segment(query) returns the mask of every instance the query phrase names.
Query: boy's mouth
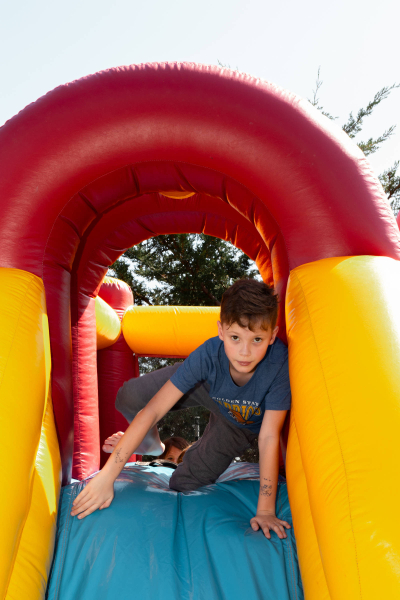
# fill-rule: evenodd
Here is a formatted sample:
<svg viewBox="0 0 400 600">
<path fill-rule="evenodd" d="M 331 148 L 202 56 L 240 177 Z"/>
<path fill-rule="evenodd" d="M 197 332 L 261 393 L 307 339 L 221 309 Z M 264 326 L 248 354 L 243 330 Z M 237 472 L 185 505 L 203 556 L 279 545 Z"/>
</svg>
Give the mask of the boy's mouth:
<svg viewBox="0 0 400 600">
<path fill-rule="evenodd" d="M 243 366 L 247 366 L 251 364 L 251 361 L 237 361 L 239 365 Z"/>
</svg>

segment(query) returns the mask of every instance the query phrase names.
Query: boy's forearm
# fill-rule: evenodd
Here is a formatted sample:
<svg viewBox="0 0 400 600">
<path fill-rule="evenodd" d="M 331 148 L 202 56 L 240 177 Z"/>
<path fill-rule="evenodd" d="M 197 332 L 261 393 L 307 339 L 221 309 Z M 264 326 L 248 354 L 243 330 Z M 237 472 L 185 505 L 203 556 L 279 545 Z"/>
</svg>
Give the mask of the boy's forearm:
<svg viewBox="0 0 400 600">
<path fill-rule="evenodd" d="M 265 439 L 259 438 L 260 487 L 257 511 L 267 511 L 275 513 L 275 507 L 279 469 L 279 437 L 270 437 Z"/>
<path fill-rule="evenodd" d="M 102 471 L 113 480 L 117 478 L 131 454 L 137 449 L 147 434 L 184 394 L 169 381 L 155 394 L 143 410 L 138 413 L 129 426 L 113 451 Z"/>
<path fill-rule="evenodd" d="M 138 413 L 127 429 L 114 449 L 107 462 L 103 468 L 103 472 L 108 475 L 111 479 L 115 480 L 119 475 L 130 456 L 139 446 L 150 429 L 157 423 L 157 419 L 152 412 L 143 410 Z"/>
</svg>

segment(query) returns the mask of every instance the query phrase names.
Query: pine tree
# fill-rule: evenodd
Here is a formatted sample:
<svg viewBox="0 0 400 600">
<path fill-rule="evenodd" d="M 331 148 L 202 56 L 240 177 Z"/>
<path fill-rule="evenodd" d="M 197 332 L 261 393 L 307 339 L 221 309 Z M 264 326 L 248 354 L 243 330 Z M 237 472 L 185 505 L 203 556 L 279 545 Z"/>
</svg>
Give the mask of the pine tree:
<svg viewBox="0 0 400 600">
<path fill-rule="evenodd" d="M 125 281 L 131 286 L 136 304 L 145 305 L 218 306 L 224 291 L 236 280 L 243 277 L 251 278 L 260 277 L 258 270 L 248 256 L 227 242 L 204 234 L 178 234 L 153 237 L 130 249 L 112 266 L 109 274 Z M 159 422 L 158 427 L 162 439 L 175 435 L 183 437 L 192 443 L 195 439 L 195 417 L 199 417 L 200 433 L 203 433 L 209 419 L 209 411 L 201 406 L 180 411 L 170 412 Z M 140 358 L 139 362 L 141 374 L 175 363 L 177 359 L 147 358 Z M 245 459 L 259 461 L 256 445 L 246 453 Z"/>
<path fill-rule="evenodd" d="M 387 99 L 392 91 L 399 88 L 400 84 L 392 84 L 394 85 L 384 87 L 377 92 L 372 100 L 368 102 L 365 108 L 360 108 L 357 112 L 356 118 L 351 112 L 346 122 L 342 125 L 342 129 L 353 139 L 362 132 L 365 118 L 370 116 L 375 108 L 382 102 Z M 400 175 L 396 175 L 400 162 L 398 159 L 393 165 L 378 176 L 395 216 L 399 212 L 400 206 Z M 397 126 L 392 124 L 389 128 L 376 138 L 370 138 L 364 141 L 356 141 L 358 147 L 364 152 L 365 156 L 371 155 L 379 150 L 383 143 L 389 139 L 394 133 Z M 320 77 L 320 67 L 318 71 L 315 90 L 313 90 L 313 98 L 308 101 L 329 118 L 333 120 L 338 119 L 329 113 L 320 105 L 318 93 L 323 83 Z"/>
</svg>

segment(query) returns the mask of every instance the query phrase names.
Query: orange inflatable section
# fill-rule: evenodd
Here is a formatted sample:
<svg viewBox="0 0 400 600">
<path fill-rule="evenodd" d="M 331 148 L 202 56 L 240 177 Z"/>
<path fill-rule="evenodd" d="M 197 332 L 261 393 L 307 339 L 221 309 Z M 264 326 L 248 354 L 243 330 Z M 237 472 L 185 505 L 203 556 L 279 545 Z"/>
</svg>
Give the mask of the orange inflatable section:
<svg viewBox="0 0 400 600">
<path fill-rule="evenodd" d="M 170 356 L 186 356 L 211 337 L 218 335 L 217 322 L 219 318 L 220 311 L 219 307 L 167 306 L 132 306 L 126 311 L 122 323 L 123 334 L 129 346 L 135 354 Z"/>
</svg>

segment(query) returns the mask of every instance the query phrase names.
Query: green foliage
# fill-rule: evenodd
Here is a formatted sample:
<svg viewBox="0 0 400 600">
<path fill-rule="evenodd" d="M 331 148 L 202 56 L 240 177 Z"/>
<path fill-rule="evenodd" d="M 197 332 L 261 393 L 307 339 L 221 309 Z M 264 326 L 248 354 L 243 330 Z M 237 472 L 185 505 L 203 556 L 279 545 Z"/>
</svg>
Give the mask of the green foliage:
<svg viewBox="0 0 400 600">
<path fill-rule="evenodd" d="M 330 113 L 326 112 L 319 102 L 318 93 L 323 83 L 323 82 L 320 78 L 320 68 L 319 66 L 318 70 L 315 90 L 313 90 L 313 98 L 308 100 L 312 105 L 313 106 L 318 109 L 321 113 L 327 117 L 332 120 L 336 120 L 338 118 L 333 116 Z"/>
<path fill-rule="evenodd" d="M 373 100 L 369 102 L 365 108 L 360 108 L 355 118 L 351 112 L 347 121 L 341 128 L 352 138 L 355 138 L 357 134 L 361 132 L 364 122 L 364 118 L 371 115 L 375 107 L 388 97 L 392 90 L 400 87 L 397 83 L 390 86 L 385 86 L 375 94 Z M 365 142 L 359 142 L 358 145 L 363 151 L 367 155 L 371 154 L 377 151 L 382 143 L 388 139 L 393 133 L 396 126 L 392 126 L 377 138 L 371 138 Z"/>
<path fill-rule="evenodd" d="M 200 436 L 202 435 L 208 423 L 210 413 L 206 408 L 200 406 L 182 410 L 169 412 L 160 421 L 158 425 L 160 436 L 162 440 L 175 435 L 183 437 L 191 443 L 195 441 L 195 417 L 199 417 L 200 431 Z"/>
<path fill-rule="evenodd" d="M 400 84 L 392 84 L 394 85 L 384 87 L 377 92 L 372 100 L 367 103 L 366 107 L 358 110 L 356 117 L 351 112 L 346 122 L 342 125 L 342 129 L 353 139 L 361 132 L 364 124 L 364 119 L 372 114 L 374 109 L 384 100 L 387 99 L 392 91 L 400 87 Z M 399 212 L 400 206 L 400 177 L 396 174 L 400 161 L 396 161 L 394 165 L 379 175 L 379 179 L 390 203 L 392 209 L 395 215 Z M 373 154 L 380 149 L 381 145 L 391 137 L 395 131 L 397 126 L 393 125 L 376 138 L 372 137 L 365 141 L 357 142 L 358 147 L 363 151 L 366 156 Z M 313 90 L 313 98 L 308 101 L 330 119 L 337 119 L 324 110 L 319 101 L 318 94 L 323 82 L 320 78 L 320 67 L 318 70 L 315 90 Z"/>
<path fill-rule="evenodd" d="M 201 234 L 178 234 L 153 237 L 130 249 L 111 268 L 113 274 L 127 282 L 132 288 L 136 304 L 199 306 L 218 306 L 224 291 L 237 279 L 244 277 L 252 278 L 258 275 L 258 271 L 251 260 L 244 254 L 229 243 L 219 239 Z"/>
<path fill-rule="evenodd" d="M 396 174 L 400 163 L 400 161 L 396 161 L 393 166 L 382 173 L 379 178 L 384 189 L 386 193 L 392 209 L 395 214 L 399 213 L 400 205 L 400 176 Z"/>
</svg>

